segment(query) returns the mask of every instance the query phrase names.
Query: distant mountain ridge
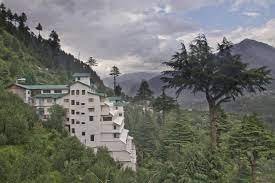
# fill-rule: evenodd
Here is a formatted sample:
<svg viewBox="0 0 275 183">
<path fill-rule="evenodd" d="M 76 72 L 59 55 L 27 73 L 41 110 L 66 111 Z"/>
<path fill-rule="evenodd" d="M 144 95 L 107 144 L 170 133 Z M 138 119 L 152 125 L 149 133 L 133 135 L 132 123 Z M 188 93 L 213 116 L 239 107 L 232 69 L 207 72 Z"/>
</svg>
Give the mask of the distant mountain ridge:
<svg viewBox="0 0 275 183">
<path fill-rule="evenodd" d="M 272 72 L 273 76 L 275 76 L 275 48 L 267 44 L 253 40 L 249 39 L 245 39 L 239 43 L 234 45 L 232 49 L 233 54 L 237 54 L 241 55 L 242 61 L 249 64 L 251 68 L 252 67 L 257 67 L 266 66 L 273 71 Z M 147 80 L 151 88 L 155 95 L 159 95 L 163 84 L 161 80 L 161 73 L 154 73 L 154 74 L 146 72 L 135 73 L 125 74 L 120 76 L 118 82 L 121 86 L 123 90 L 126 94 L 130 96 L 134 96 L 139 86 L 141 80 L 143 79 Z M 185 98 L 184 100 L 189 104 L 198 102 L 204 96 L 190 94 L 187 90 L 180 98 Z M 104 83 L 108 86 L 112 81 L 109 77 L 109 79 L 104 78 Z M 175 90 L 171 89 L 167 93 L 172 96 L 175 96 Z M 275 84 L 271 87 L 275 89 Z"/>
</svg>

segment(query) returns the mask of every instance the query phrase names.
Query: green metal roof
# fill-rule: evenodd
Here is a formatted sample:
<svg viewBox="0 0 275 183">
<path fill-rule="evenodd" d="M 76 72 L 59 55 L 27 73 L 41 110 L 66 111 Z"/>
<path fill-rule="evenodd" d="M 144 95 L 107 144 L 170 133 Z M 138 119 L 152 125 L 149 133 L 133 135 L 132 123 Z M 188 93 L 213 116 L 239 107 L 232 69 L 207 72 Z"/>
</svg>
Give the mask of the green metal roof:
<svg viewBox="0 0 275 183">
<path fill-rule="evenodd" d="M 33 97 L 38 98 L 51 98 L 55 99 L 60 98 L 68 94 L 39 94 Z"/>
<path fill-rule="evenodd" d="M 59 90 L 64 89 L 68 89 L 68 85 L 26 85 L 16 84 L 16 85 L 26 89 L 35 90 L 40 90 L 55 89 L 61 89 Z"/>
<path fill-rule="evenodd" d="M 121 101 L 122 100 L 121 97 L 120 97 L 114 96 L 116 97 L 109 97 L 107 98 L 111 101 Z"/>
<path fill-rule="evenodd" d="M 74 72 L 73 77 L 89 77 L 92 75 L 89 73 L 75 73 Z"/>
</svg>

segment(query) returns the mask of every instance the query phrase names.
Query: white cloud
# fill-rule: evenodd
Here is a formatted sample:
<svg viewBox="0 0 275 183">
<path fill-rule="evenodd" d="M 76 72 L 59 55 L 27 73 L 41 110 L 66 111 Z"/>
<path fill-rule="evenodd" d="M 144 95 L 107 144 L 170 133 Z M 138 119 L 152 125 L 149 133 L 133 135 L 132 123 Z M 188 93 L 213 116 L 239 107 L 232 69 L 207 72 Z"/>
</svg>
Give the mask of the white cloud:
<svg viewBox="0 0 275 183">
<path fill-rule="evenodd" d="M 250 11 L 250 13 L 248 10 L 247 12 L 243 12 L 242 14 L 249 17 L 257 17 L 261 15 L 259 12 L 254 12 Z"/>
<path fill-rule="evenodd" d="M 274 4 L 275 4 L 275 1 L 273 0 L 231 0 L 232 2 L 232 8 L 233 12 L 235 10 L 239 10 L 242 6 L 246 5 L 250 5 L 252 4 L 256 6 L 259 6 L 263 8 L 267 8 L 269 5 Z"/>
</svg>

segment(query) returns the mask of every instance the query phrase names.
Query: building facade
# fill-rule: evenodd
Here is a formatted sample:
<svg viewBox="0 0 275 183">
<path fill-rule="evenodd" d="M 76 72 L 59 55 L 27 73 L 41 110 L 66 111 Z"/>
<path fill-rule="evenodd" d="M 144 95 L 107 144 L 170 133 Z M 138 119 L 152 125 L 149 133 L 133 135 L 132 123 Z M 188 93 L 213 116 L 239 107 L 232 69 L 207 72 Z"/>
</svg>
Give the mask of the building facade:
<svg viewBox="0 0 275 183">
<path fill-rule="evenodd" d="M 125 102 L 118 97 L 107 97 L 102 93 L 98 93 L 95 88 L 91 83 L 90 78 L 90 74 L 84 73 L 77 73 L 73 75 L 75 82 L 70 85 L 30 85 L 14 84 L 8 87 L 8 90 L 18 95 L 27 103 L 35 107 L 40 117 L 44 120 L 48 119 L 49 115 L 49 108 L 56 104 L 63 106 L 66 110 L 66 116 L 65 125 L 72 136 L 76 136 L 81 142 L 87 146 L 92 147 L 96 152 L 98 147 L 106 147 L 114 159 L 122 163 L 124 167 L 128 167 L 134 170 L 136 169 L 136 151 L 132 136 L 128 135 L 128 130 L 124 128 L 124 108 Z"/>
</svg>

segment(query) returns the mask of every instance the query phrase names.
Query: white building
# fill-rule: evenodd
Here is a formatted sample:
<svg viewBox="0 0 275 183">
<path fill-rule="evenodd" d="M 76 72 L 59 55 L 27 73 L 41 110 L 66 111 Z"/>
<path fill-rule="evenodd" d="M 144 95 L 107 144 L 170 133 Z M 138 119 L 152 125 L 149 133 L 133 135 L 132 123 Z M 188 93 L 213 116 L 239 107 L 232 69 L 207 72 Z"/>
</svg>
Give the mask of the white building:
<svg viewBox="0 0 275 183">
<path fill-rule="evenodd" d="M 95 86 L 91 84 L 90 78 L 90 74 L 84 73 L 74 73 L 75 82 L 70 85 L 28 85 L 14 84 L 8 87 L 10 91 L 20 96 L 23 100 L 36 108 L 38 113 L 42 119 L 47 119 L 49 116 L 49 108 L 55 104 L 63 106 L 67 111 L 65 124 L 72 136 L 76 136 L 82 143 L 94 149 L 96 153 L 98 147 L 107 147 L 112 157 L 116 160 L 120 162 L 126 167 L 132 168 L 134 171 L 136 168 L 136 152 L 132 137 L 128 135 L 128 130 L 124 128 L 124 111 L 123 107 L 125 103 L 118 97 L 106 97 L 105 94 L 96 92 Z"/>
</svg>

